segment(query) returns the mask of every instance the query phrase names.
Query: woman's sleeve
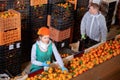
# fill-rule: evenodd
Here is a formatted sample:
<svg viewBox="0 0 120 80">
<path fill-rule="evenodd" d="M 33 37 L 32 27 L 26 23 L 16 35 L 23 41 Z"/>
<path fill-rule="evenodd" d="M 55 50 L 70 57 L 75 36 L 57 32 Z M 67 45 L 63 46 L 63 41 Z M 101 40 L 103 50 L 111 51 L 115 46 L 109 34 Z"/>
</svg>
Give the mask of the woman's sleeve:
<svg viewBox="0 0 120 80">
<path fill-rule="evenodd" d="M 54 43 L 52 45 L 53 51 L 53 55 L 54 53 L 55 58 L 57 61 L 57 63 L 61 66 L 59 67 L 64 67 L 64 64 L 62 58 L 60 56 L 60 54 L 59 54 L 57 49 Z"/>
<path fill-rule="evenodd" d="M 36 60 L 36 46 L 35 43 L 32 47 L 31 54 L 31 63 L 38 66 L 42 66 L 42 62 Z"/>
</svg>

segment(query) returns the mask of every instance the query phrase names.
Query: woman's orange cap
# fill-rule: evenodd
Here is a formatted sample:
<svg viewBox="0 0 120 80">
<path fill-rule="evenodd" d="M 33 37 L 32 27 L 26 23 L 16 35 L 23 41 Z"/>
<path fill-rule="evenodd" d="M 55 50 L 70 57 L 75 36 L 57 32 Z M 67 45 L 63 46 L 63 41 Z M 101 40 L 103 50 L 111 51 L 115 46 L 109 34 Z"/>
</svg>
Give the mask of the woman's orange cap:
<svg viewBox="0 0 120 80">
<path fill-rule="evenodd" d="M 50 35 L 50 30 L 46 27 L 42 27 L 38 30 L 37 34 L 40 35 L 44 35 L 42 36 L 46 35 Z"/>
</svg>

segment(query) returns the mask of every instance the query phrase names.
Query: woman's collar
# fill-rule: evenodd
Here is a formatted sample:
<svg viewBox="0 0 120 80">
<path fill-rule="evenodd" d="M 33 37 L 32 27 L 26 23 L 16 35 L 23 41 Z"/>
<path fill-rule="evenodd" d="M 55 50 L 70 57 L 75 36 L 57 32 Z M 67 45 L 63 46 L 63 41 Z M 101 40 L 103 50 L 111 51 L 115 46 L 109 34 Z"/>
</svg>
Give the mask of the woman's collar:
<svg viewBox="0 0 120 80">
<path fill-rule="evenodd" d="M 44 43 L 40 40 L 35 42 L 39 45 L 42 43 L 43 44 L 46 44 Z M 47 45 L 50 45 L 52 41 L 50 39 L 49 42 Z"/>
</svg>

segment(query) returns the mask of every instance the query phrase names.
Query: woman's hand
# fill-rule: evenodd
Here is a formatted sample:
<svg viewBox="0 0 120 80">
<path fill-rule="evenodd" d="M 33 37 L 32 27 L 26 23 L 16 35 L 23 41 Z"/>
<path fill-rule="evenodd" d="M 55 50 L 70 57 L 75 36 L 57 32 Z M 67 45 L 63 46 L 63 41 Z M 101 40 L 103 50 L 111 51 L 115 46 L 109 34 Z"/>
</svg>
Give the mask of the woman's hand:
<svg viewBox="0 0 120 80">
<path fill-rule="evenodd" d="M 48 65 L 47 62 L 44 62 L 43 61 L 42 66 L 49 67 L 49 63 Z"/>
<path fill-rule="evenodd" d="M 62 71 L 67 71 L 69 70 L 65 67 L 61 67 Z"/>
</svg>

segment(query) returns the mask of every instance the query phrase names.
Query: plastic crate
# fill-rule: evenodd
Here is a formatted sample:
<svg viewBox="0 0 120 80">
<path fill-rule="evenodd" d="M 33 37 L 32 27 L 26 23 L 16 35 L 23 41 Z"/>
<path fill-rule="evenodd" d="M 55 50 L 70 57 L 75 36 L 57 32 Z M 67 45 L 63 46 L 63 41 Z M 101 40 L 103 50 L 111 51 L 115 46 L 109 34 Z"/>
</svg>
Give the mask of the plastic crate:
<svg viewBox="0 0 120 80">
<path fill-rule="evenodd" d="M 7 10 L 6 9 L 6 1 L 0 1 L 0 12 Z"/>
<path fill-rule="evenodd" d="M 81 8 L 77 8 L 76 13 L 75 19 L 76 21 L 81 22 L 81 20 L 84 15 L 88 10 L 88 8 L 82 7 Z"/>
<path fill-rule="evenodd" d="M 58 42 L 56 41 L 54 41 L 55 45 L 56 45 L 57 49 L 65 48 L 69 48 L 70 38 L 66 39 Z"/>
<path fill-rule="evenodd" d="M 0 54 L 0 74 L 4 69 L 5 71 L 5 59 L 4 61 L 3 56 L 2 58 Z"/>
<path fill-rule="evenodd" d="M 74 26 L 74 20 L 71 16 L 71 18 L 67 18 L 65 19 L 61 18 L 57 19 L 59 18 L 53 18 L 52 16 L 51 22 L 51 26 L 55 28 L 56 29 L 61 30 L 61 31 L 69 28 L 73 26 Z"/>
<path fill-rule="evenodd" d="M 48 8 L 47 10 L 48 6 L 48 4 L 44 4 L 44 5 L 31 6 L 30 7 L 30 16 L 32 17 L 36 17 L 40 16 L 47 15 Z"/>
<path fill-rule="evenodd" d="M 0 14 L 10 12 L 15 15 L 13 16 L 9 16 L 11 17 L 6 18 L 6 16 L 0 17 L 0 24 L 1 28 L 0 26 L 0 31 L 3 31 L 12 29 L 16 28 L 21 27 L 21 20 L 20 13 L 14 10 L 10 9 L 10 10 L 3 12 L 0 13 Z M 1 16 L 2 16 L 2 15 L 1 14 Z M 4 17 L 4 18 L 3 19 L 3 17 Z"/>
<path fill-rule="evenodd" d="M 22 32 L 27 31 L 27 33 L 30 29 L 30 22 L 29 18 L 25 19 L 22 19 L 21 22 L 21 37 L 25 35 L 22 34 Z"/>
<path fill-rule="evenodd" d="M 58 18 L 69 18 L 74 16 L 74 13 L 69 11 L 62 12 L 58 12 L 58 10 L 54 10 L 51 15 L 52 16 Z"/>
<path fill-rule="evenodd" d="M 21 19 L 25 19 L 28 18 L 29 14 L 29 10 L 30 4 L 29 0 L 15 0 L 11 1 L 13 0 L 9 0 L 7 1 L 8 5 L 7 3 L 7 9 L 13 9 L 21 13 Z"/>
<path fill-rule="evenodd" d="M 4 45 L 10 43 L 21 40 L 21 28 L 19 27 L 20 28 L 9 29 L 11 30 L 0 31 L 0 45 Z"/>
<path fill-rule="evenodd" d="M 52 4 L 63 3 L 67 0 L 48 0 L 49 2 L 47 3 Z"/>
<path fill-rule="evenodd" d="M 52 10 L 53 4 L 48 4 L 48 12 L 47 10 L 49 16 L 50 15 L 52 14 Z"/>
<path fill-rule="evenodd" d="M 87 8 L 89 4 L 89 0 L 77 0 L 77 8 L 84 7 L 86 7 Z"/>
<path fill-rule="evenodd" d="M 18 11 L 19 10 L 25 10 L 29 9 L 30 4 L 29 0 L 16 0 L 12 1 L 13 3 L 13 8 Z M 10 2 L 10 1 L 9 0 L 9 2 Z"/>
<path fill-rule="evenodd" d="M 61 31 L 56 29 L 52 27 L 49 27 L 50 31 L 50 37 L 53 41 L 57 41 L 58 42 L 64 40 L 68 38 L 70 38 L 71 28 L 69 28 L 65 30 Z"/>
<path fill-rule="evenodd" d="M 48 0 L 30 0 L 30 5 L 33 6 L 38 5 L 47 4 L 48 2 Z"/>
<path fill-rule="evenodd" d="M 47 24 L 47 15 L 43 15 L 45 16 L 40 16 L 36 18 L 31 18 L 31 22 L 30 25 L 31 23 L 31 28 L 37 27 L 46 26 Z"/>
<path fill-rule="evenodd" d="M 15 50 L 17 53 L 17 49 L 20 53 L 21 43 L 21 41 L 18 41 L 14 42 L 0 46 L 0 53 L 1 51 L 0 55 L 5 55 L 3 56 L 10 55 L 9 53 L 15 53 Z"/>
<path fill-rule="evenodd" d="M 68 6 L 66 8 L 57 4 L 54 4 L 52 7 L 52 12 L 54 12 L 61 13 L 62 11 L 62 13 L 68 11 L 69 12 L 74 11 L 74 6 L 70 3 L 68 3 Z"/>
<path fill-rule="evenodd" d="M 32 43 L 35 43 L 38 37 L 37 32 L 40 27 L 36 27 L 38 28 L 32 28 Z"/>
<path fill-rule="evenodd" d="M 38 29 L 42 27 L 43 26 L 47 26 L 47 15 L 43 15 L 45 16 L 41 16 L 37 18 L 32 18 L 31 21 L 31 29 L 32 43 L 34 43 L 35 42 L 38 36 L 37 33 Z"/>
<path fill-rule="evenodd" d="M 0 68 L 2 68 L 4 70 L 12 70 L 12 73 L 16 74 L 17 76 L 18 72 L 14 68 L 14 66 L 19 66 L 20 67 L 21 65 L 21 41 L 16 41 L 16 42 L 8 44 L 1 46 L 0 47 L 0 52 L 1 50 L 0 57 Z M 21 68 L 18 68 L 18 70 L 21 69 Z"/>
<path fill-rule="evenodd" d="M 7 69 L 12 76 L 15 76 L 21 74 L 21 64 L 17 63 L 15 64 L 9 65 L 8 64 Z"/>
</svg>

